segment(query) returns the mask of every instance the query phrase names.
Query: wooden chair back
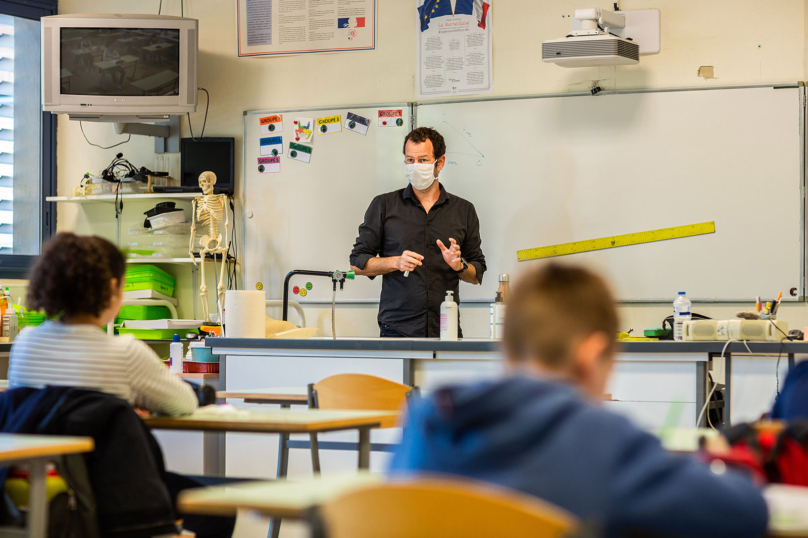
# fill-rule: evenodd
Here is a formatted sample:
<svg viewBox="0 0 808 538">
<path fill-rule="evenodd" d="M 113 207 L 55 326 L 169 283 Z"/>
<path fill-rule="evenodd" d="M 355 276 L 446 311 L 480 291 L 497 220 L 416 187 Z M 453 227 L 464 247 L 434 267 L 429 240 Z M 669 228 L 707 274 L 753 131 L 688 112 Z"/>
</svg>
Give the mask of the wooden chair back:
<svg viewBox="0 0 808 538">
<path fill-rule="evenodd" d="M 315 384 L 309 386 L 309 406 L 313 408 L 337 410 L 352 410 L 399 411 L 405 404 L 408 397 L 413 391 L 412 387 L 375 376 L 362 374 L 339 374 L 326 378 Z"/>
<path fill-rule="evenodd" d="M 565 511 L 539 499 L 493 486 L 457 480 L 431 479 L 420 479 L 404 482 L 394 482 L 357 490 L 324 503 L 315 512 L 315 529 L 328 538 L 444 538 L 448 536 L 461 536 L 465 538 L 489 538 L 495 536 L 506 536 L 510 538 L 558 538 L 568 534 L 578 526 L 577 520 Z"/>
</svg>

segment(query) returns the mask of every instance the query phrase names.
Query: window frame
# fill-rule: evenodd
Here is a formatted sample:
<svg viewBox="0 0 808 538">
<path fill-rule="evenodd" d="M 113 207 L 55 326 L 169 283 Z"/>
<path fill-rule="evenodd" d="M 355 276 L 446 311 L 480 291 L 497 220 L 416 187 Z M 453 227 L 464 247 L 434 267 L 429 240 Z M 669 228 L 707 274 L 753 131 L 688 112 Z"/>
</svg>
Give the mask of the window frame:
<svg viewBox="0 0 808 538">
<path fill-rule="evenodd" d="M 41 159 L 41 215 L 40 222 L 42 243 L 53 235 L 56 225 L 56 203 L 47 201 L 47 197 L 55 196 L 57 189 L 56 158 L 56 134 L 57 130 L 56 115 L 46 112 L 42 112 L 41 129 L 42 136 Z M 57 0 L 0 0 L 0 14 L 35 20 L 45 16 L 56 15 L 58 11 L 58 5 Z M 25 279 L 31 266 L 38 259 L 39 255 L 5 254 L 0 254 L 0 278 L 13 279 Z"/>
</svg>

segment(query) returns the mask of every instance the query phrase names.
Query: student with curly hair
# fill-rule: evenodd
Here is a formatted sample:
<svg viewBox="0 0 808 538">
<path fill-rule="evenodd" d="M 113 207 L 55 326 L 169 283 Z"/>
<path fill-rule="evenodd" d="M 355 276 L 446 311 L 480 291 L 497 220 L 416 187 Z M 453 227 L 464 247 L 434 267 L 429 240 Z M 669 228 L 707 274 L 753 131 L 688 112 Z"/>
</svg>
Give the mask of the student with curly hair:
<svg viewBox="0 0 808 538">
<path fill-rule="evenodd" d="M 175 416 L 188 414 L 196 410 L 198 400 L 191 387 L 180 378 L 170 373 L 158 356 L 148 345 L 130 336 L 109 336 L 100 329 L 114 320 L 122 304 L 126 261 L 120 251 L 110 242 L 99 237 L 78 236 L 71 233 L 60 233 L 46 243 L 39 260 L 32 270 L 28 290 L 28 308 L 43 311 L 56 321 L 48 321 L 38 327 L 23 330 L 16 340 L 11 352 L 9 372 L 9 388 L 26 387 L 64 386 L 95 390 L 114 395 L 140 408 L 157 413 Z"/>
</svg>

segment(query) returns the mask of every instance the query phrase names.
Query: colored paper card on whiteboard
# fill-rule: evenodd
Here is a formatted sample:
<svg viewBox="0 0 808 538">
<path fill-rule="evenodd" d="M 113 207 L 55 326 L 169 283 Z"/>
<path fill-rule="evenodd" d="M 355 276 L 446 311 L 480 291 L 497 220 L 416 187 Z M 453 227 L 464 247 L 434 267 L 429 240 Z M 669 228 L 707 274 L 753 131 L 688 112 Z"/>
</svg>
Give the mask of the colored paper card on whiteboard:
<svg viewBox="0 0 808 538">
<path fill-rule="evenodd" d="M 334 116 L 318 118 L 316 126 L 318 134 L 327 134 L 341 132 L 342 128 L 340 115 L 336 115 Z"/>
<path fill-rule="evenodd" d="M 370 123 L 370 119 L 348 112 L 344 125 L 347 130 L 363 135 L 367 135 Z"/>
<path fill-rule="evenodd" d="M 300 142 L 311 143 L 313 139 L 314 125 L 314 118 L 308 118 L 296 117 L 294 121 L 295 129 L 295 142 Z"/>
<path fill-rule="evenodd" d="M 296 160 L 307 163 L 309 163 L 311 159 L 312 148 L 301 144 L 290 142 L 287 157 Z"/>
<path fill-rule="evenodd" d="M 258 165 L 258 172 L 263 174 L 264 173 L 276 173 L 280 172 L 280 156 L 274 156 L 270 157 L 260 157 L 257 159 Z"/>
<path fill-rule="evenodd" d="M 401 109 L 396 109 L 392 110 L 378 110 L 378 127 L 400 127 L 404 125 L 403 112 Z"/>
<path fill-rule="evenodd" d="M 279 133 L 283 131 L 282 115 L 273 115 L 271 116 L 263 117 L 259 119 L 261 130 L 261 134 L 268 134 Z"/>
<path fill-rule="evenodd" d="M 274 137 L 267 137 L 259 139 L 260 147 L 260 155 L 265 156 L 278 156 L 283 154 L 282 139 L 281 135 Z"/>
</svg>

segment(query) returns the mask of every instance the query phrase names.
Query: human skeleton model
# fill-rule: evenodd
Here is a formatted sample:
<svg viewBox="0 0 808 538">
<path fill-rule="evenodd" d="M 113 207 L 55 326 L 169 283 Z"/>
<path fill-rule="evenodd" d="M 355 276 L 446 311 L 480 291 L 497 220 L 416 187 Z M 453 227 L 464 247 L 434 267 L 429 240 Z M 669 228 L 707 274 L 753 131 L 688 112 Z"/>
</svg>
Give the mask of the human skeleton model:
<svg viewBox="0 0 808 538">
<path fill-rule="evenodd" d="M 195 197 L 192 202 L 192 212 L 193 212 L 189 250 L 191 258 L 196 267 L 197 263 L 193 250 L 196 238 L 196 223 L 199 222 L 202 226 L 207 228 L 208 234 L 202 236 L 199 241 L 201 248 L 199 255 L 201 262 L 201 276 L 200 295 L 205 321 L 212 321 L 210 317 L 205 276 L 205 260 L 208 253 L 213 254 L 214 258 L 218 254 L 222 256 L 222 265 L 217 286 L 217 296 L 220 307 L 223 313 L 225 290 L 224 281 L 226 257 L 228 251 L 229 237 L 227 206 L 227 196 L 223 194 L 214 196 L 213 192 L 217 179 L 213 172 L 206 171 L 199 176 L 199 185 L 203 192 L 202 196 Z M 224 230 L 224 242 L 218 226 L 223 222 Z"/>
</svg>

